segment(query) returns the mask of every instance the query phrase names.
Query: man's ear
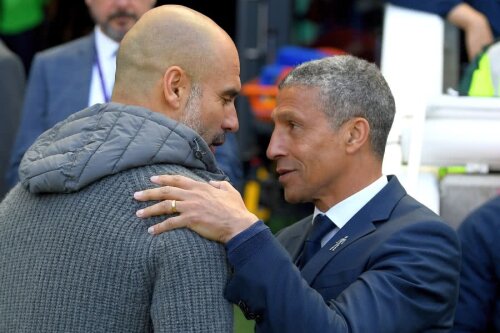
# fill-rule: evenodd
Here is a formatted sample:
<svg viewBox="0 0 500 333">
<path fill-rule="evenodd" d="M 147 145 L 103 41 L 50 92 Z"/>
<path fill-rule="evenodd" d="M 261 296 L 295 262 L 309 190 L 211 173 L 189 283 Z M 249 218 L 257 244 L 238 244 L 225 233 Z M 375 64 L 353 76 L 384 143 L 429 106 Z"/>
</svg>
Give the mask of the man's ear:
<svg viewBox="0 0 500 333">
<path fill-rule="evenodd" d="M 180 109 L 185 102 L 189 91 L 189 79 L 186 72 L 182 68 L 178 66 L 170 66 L 165 72 L 163 78 L 163 91 L 166 102 L 172 109 L 176 110 Z"/>
<path fill-rule="evenodd" d="M 366 144 L 369 139 L 370 135 L 370 126 L 368 122 L 365 118 L 357 117 L 350 120 L 344 124 L 346 126 L 345 131 L 345 136 L 346 152 L 351 154 L 355 153 L 362 147 Z"/>
</svg>

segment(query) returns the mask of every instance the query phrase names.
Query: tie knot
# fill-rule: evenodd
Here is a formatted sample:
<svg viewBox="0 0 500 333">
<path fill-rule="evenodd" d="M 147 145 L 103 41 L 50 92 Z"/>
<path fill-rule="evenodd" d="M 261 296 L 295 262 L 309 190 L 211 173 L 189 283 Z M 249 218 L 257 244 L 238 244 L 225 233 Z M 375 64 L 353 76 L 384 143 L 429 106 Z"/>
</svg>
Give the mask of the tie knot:
<svg viewBox="0 0 500 333">
<path fill-rule="evenodd" d="M 320 242 L 323 237 L 329 232 L 335 228 L 334 224 L 326 215 L 322 214 L 318 214 L 315 218 L 311 230 L 307 239 L 308 241 L 315 242 Z"/>
</svg>

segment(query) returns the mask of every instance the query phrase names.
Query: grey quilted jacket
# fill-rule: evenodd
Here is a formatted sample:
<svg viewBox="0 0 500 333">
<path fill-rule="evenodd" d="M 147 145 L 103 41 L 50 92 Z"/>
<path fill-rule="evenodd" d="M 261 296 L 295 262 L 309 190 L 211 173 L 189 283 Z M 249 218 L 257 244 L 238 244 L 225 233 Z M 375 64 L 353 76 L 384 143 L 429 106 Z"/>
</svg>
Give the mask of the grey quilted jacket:
<svg viewBox="0 0 500 333">
<path fill-rule="evenodd" d="M 148 180 L 154 174 L 182 174 L 199 180 L 220 179 L 226 177 L 217 169 L 213 155 L 204 141 L 192 130 L 159 114 L 142 108 L 110 103 L 91 107 L 75 114 L 41 135 L 25 155 L 20 167 L 21 182 L 8 195 L 0 205 L 0 332 L 232 332 L 232 307 L 223 297 L 228 271 L 224 250 L 221 245 L 203 239 L 189 230 L 181 229 L 151 237 L 147 232 L 148 227 L 163 220 L 169 216 L 143 220 L 136 218 L 135 211 L 152 203 L 139 203 L 133 199 L 133 192 L 155 186 Z"/>
</svg>

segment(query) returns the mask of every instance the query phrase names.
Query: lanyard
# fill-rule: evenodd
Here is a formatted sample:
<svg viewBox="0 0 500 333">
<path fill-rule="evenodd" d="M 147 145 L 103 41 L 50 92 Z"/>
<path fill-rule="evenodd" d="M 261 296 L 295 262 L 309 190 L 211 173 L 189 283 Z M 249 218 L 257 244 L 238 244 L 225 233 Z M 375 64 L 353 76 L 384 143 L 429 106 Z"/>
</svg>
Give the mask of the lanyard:
<svg viewBox="0 0 500 333">
<path fill-rule="evenodd" d="M 110 96 L 107 90 L 106 86 L 105 79 L 102 68 L 99 58 L 96 44 L 95 46 L 95 57 L 94 62 L 97 67 L 101 86 L 102 92 L 104 99 L 104 100 L 107 104 L 110 100 Z"/>
</svg>

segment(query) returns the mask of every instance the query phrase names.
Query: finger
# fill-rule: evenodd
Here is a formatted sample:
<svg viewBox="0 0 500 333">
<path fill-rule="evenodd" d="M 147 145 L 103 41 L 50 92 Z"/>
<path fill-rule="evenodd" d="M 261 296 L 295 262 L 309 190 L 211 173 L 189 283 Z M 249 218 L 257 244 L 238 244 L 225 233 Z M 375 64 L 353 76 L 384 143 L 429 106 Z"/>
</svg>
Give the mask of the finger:
<svg viewBox="0 0 500 333">
<path fill-rule="evenodd" d="M 222 181 L 219 183 L 221 183 L 219 188 L 222 190 L 228 191 L 231 190 L 237 191 L 232 184 L 227 181 Z"/>
<path fill-rule="evenodd" d="M 197 181 L 187 177 L 179 175 L 161 175 L 157 176 L 153 176 L 149 179 L 154 183 L 160 185 L 165 185 L 173 187 L 187 190 L 196 188 L 200 186 L 204 186 L 207 185 L 203 182 Z"/>
<path fill-rule="evenodd" d="M 167 219 L 162 222 L 148 228 L 148 233 L 152 235 L 157 235 L 167 231 L 185 227 L 187 226 L 185 221 L 179 216 L 175 216 Z"/>
<path fill-rule="evenodd" d="M 140 191 L 134 193 L 134 198 L 139 201 L 162 200 L 180 200 L 184 199 L 185 190 L 180 189 L 175 187 L 169 186 L 162 186 L 162 187 L 151 189 Z"/>
<path fill-rule="evenodd" d="M 136 216 L 141 218 L 145 218 L 153 216 L 166 215 L 180 213 L 180 209 L 179 204 L 182 205 L 181 201 L 175 200 L 164 200 L 160 202 L 153 205 L 137 211 Z"/>
<path fill-rule="evenodd" d="M 217 181 L 212 180 L 208 182 L 210 183 L 208 184 L 212 185 L 212 187 L 223 190 L 227 191 L 228 190 L 232 188 L 234 189 L 234 188 L 229 182 L 225 181 Z"/>
<path fill-rule="evenodd" d="M 210 182 L 209 180 L 209 184 L 215 188 L 220 189 L 221 187 L 221 181 L 215 181 L 211 180 Z"/>
</svg>

